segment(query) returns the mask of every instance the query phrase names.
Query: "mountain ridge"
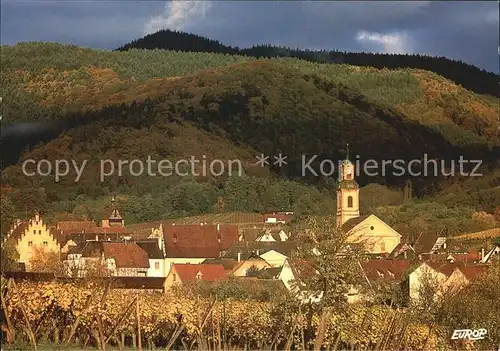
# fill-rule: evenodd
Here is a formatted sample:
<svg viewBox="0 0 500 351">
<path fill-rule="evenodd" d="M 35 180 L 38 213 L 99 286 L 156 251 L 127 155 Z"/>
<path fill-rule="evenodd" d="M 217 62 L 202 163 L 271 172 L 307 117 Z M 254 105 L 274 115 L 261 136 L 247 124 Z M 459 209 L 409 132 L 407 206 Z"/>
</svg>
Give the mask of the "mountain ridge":
<svg viewBox="0 0 500 351">
<path fill-rule="evenodd" d="M 162 49 L 195 52 L 219 53 L 235 55 L 236 54 L 258 58 L 290 57 L 318 63 L 341 63 L 379 68 L 417 68 L 435 72 L 475 92 L 500 97 L 500 90 L 498 86 L 500 76 L 496 73 L 487 71 L 462 61 L 449 59 L 445 57 L 423 55 L 419 54 L 393 54 L 358 52 L 351 52 L 332 50 L 314 50 L 275 46 L 271 45 L 257 45 L 247 48 L 232 47 L 223 44 L 219 41 L 195 34 L 169 30 L 162 30 L 145 36 L 127 43 L 115 50 L 124 51 L 134 48 L 145 49 Z"/>
</svg>

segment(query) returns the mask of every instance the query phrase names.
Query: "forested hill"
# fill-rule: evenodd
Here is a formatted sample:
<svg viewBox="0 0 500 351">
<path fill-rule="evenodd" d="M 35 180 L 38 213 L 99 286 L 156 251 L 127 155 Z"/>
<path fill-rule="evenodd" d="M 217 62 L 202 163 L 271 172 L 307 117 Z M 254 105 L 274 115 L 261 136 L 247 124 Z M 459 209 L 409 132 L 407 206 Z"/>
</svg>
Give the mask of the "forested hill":
<svg viewBox="0 0 500 351">
<path fill-rule="evenodd" d="M 464 179 L 460 177 L 390 176 L 391 170 L 377 176 L 359 175 L 360 186 L 379 182 L 381 188 L 362 205 L 367 209 L 381 205 L 400 205 L 404 182 L 411 178 L 416 198 L 430 196 L 455 215 L 448 216 L 457 233 L 465 231 L 462 219 L 470 221 L 475 210 L 490 211 L 500 204 L 500 180 L 497 101 L 494 97 L 473 93 L 432 72 L 405 68 L 394 70 L 349 65 L 321 64 L 291 58 L 257 59 L 241 55 L 154 50 L 105 51 L 51 43 L 34 42 L 1 47 L 0 95 L 2 100 L 2 185 L 7 185 L 15 208 L 22 213 L 42 208 L 51 213 L 83 214 L 94 219 L 101 205 L 108 204 L 110 193 L 123 195 L 128 223 L 222 211 L 260 211 L 291 208 L 299 214 L 333 213 L 335 209 L 335 176 L 301 175 L 301 155 L 319 155 L 312 167 L 317 170 L 321 160 L 339 160 L 346 156 L 345 144 L 349 142 L 352 155 L 359 154 L 361 160 L 421 159 L 424 154 L 443 160 L 457 160 L 460 155 L 469 160 L 482 159 L 484 177 Z M 99 179 L 99 160 L 146 160 L 148 156 L 156 160 L 201 159 L 204 154 L 208 160 L 242 160 L 244 171 L 243 177 L 167 177 L 135 176 L 126 170 L 123 175 Z M 76 183 L 75 172 L 55 183 L 54 176 L 27 178 L 22 172 L 22 162 L 27 159 L 56 161 L 62 159 L 73 160 L 79 164 L 88 161 L 84 174 Z M 262 153 L 272 156 L 282 152 L 288 157 L 286 167 L 258 167 L 254 157 Z M 433 203 L 425 214 L 441 216 Z M 401 223 L 416 215 L 409 210 Z"/>
<path fill-rule="evenodd" d="M 201 36 L 182 32 L 167 30 L 162 30 L 133 41 L 117 49 L 123 51 L 134 48 L 147 49 L 163 49 L 194 52 L 208 52 L 213 53 L 236 54 L 259 58 L 291 57 L 318 63 L 344 63 L 352 65 L 380 68 L 411 68 L 431 71 L 451 80 L 469 90 L 479 93 L 500 97 L 499 80 L 500 75 L 482 70 L 475 66 L 459 61 L 453 60 L 443 57 L 433 57 L 421 55 L 361 53 L 334 51 L 316 51 L 266 45 L 260 45 L 242 49 L 225 45 L 216 40 L 209 39 Z"/>
</svg>

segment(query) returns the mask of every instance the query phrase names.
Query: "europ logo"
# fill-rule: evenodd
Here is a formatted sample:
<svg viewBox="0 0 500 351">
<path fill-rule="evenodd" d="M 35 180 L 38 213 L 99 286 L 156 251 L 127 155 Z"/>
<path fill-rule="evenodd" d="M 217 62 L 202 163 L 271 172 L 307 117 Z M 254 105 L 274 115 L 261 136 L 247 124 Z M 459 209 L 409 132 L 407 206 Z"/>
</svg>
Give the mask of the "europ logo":
<svg viewBox="0 0 500 351">
<path fill-rule="evenodd" d="M 454 330 L 453 334 L 451 338 L 453 340 L 465 339 L 474 340 L 480 340 L 485 338 L 487 334 L 487 330 L 483 328 L 474 330 L 468 329 Z"/>
</svg>

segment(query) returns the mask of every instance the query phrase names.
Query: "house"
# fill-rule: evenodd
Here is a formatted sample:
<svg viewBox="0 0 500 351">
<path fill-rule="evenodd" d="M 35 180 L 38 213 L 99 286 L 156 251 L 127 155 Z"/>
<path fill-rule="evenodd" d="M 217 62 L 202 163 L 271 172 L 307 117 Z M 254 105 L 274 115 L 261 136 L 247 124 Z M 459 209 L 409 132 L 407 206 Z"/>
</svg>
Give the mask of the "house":
<svg viewBox="0 0 500 351">
<path fill-rule="evenodd" d="M 403 279 L 405 273 L 409 268 L 413 261 L 407 260 L 383 259 L 370 259 L 370 260 L 363 262 L 361 266 L 362 268 L 362 273 L 364 278 L 370 281 L 374 281 L 382 279 L 386 279 L 399 281 Z"/>
<path fill-rule="evenodd" d="M 481 275 L 486 273 L 488 269 L 488 265 L 475 265 L 473 266 L 462 266 L 456 267 L 447 280 L 444 284 L 444 291 L 456 291 L 460 289 Z"/>
<path fill-rule="evenodd" d="M 256 238 L 255 241 L 273 242 L 280 241 L 287 241 L 289 238 L 289 234 L 285 233 L 285 231 L 283 230 L 279 230 L 278 232 L 274 232 L 269 229 L 267 229 L 267 230 Z"/>
<path fill-rule="evenodd" d="M 448 279 L 459 265 L 455 263 L 432 261 L 426 261 L 428 262 L 423 262 L 410 272 L 408 276 L 408 280 L 409 296 L 410 300 L 416 301 L 420 299 L 422 295 L 428 292 L 433 291 L 436 296 L 445 293 L 446 289 L 446 282 Z"/>
<path fill-rule="evenodd" d="M 419 254 L 427 254 L 427 255 L 436 253 L 441 252 L 447 249 L 447 238 L 444 236 L 437 233 L 422 232 L 417 238 L 413 246 L 416 253 Z"/>
<path fill-rule="evenodd" d="M 257 277 L 260 279 L 264 279 L 279 280 L 280 272 L 281 274 L 282 267 L 268 267 L 270 268 L 265 268 L 260 271 Z"/>
<path fill-rule="evenodd" d="M 83 276 L 96 267 L 100 270 L 99 274 L 117 276 L 146 276 L 150 266 L 148 254 L 135 243 L 127 242 L 93 241 L 89 241 L 84 243 L 80 243 L 77 247 L 71 248 L 67 258 L 64 262 L 68 270 L 68 275 L 80 277 Z"/>
<path fill-rule="evenodd" d="M 474 249 L 472 249 L 467 252 L 459 252 L 453 253 L 453 252 L 448 255 L 447 260 L 452 263 L 454 262 L 471 263 L 477 263 L 481 261 L 482 257 L 481 258 L 481 253 L 478 252 Z"/>
<path fill-rule="evenodd" d="M 233 271 L 234 267 L 239 263 L 237 260 L 227 259 L 222 258 L 218 258 L 216 259 L 207 259 L 202 262 L 202 264 L 217 264 L 222 265 L 228 274 Z"/>
<path fill-rule="evenodd" d="M 228 276 L 223 266 L 215 264 L 183 264 L 173 263 L 169 272 L 166 278 L 165 285 L 168 288 L 177 285 L 181 285 L 189 283 L 194 283 L 198 281 L 203 281 L 214 282 L 227 280 Z"/>
<path fill-rule="evenodd" d="M 34 216 L 29 221 L 23 221 L 17 220 L 5 238 L 6 241 L 11 241 L 19 254 L 19 263 L 24 265 L 28 271 L 31 269 L 30 262 L 36 250 L 42 250 L 46 252 L 51 251 L 59 254 L 61 249 L 61 239 L 58 231 L 50 228 L 44 222 L 39 213 L 35 212 Z"/>
<path fill-rule="evenodd" d="M 406 274 L 409 270 L 411 266 L 418 261 L 413 260 L 393 259 L 385 259 L 377 258 L 367 260 L 361 264 L 361 283 L 357 286 L 353 286 L 349 292 L 348 297 L 348 302 L 352 303 L 372 300 L 374 296 L 380 293 L 385 294 L 385 303 L 390 304 L 398 297 L 391 293 L 397 290 L 391 291 L 391 289 L 395 287 L 402 290 Z"/>
<path fill-rule="evenodd" d="M 367 252 L 374 254 L 391 253 L 401 243 L 401 235 L 378 217 L 372 214 L 360 216 L 359 207 L 359 186 L 354 177 L 354 165 L 347 159 L 342 162 L 342 168 L 341 179 L 338 185 L 337 194 L 337 227 L 347 234 L 348 241 L 354 243 L 363 243 Z"/>
<path fill-rule="evenodd" d="M 230 274 L 237 277 L 246 277 L 250 269 L 253 267 L 256 269 L 261 270 L 267 268 L 271 268 L 271 265 L 262 258 L 255 254 L 251 254 L 250 256 L 245 259 L 238 262 Z"/>
<path fill-rule="evenodd" d="M 163 237 L 163 229 L 164 221 L 151 221 L 153 222 L 148 222 L 129 225 L 126 226 L 127 231 L 129 232 L 134 240 L 141 240 L 160 237 Z"/>
<path fill-rule="evenodd" d="M 397 245 L 389 255 L 388 258 L 393 259 L 404 259 L 404 260 L 417 258 L 417 255 L 412 245 L 406 242 L 402 242 L 398 245 Z"/>
<path fill-rule="evenodd" d="M 287 211 L 289 212 L 275 212 L 267 213 L 263 214 L 263 219 L 264 223 L 273 224 L 285 224 L 291 222 L 293 218 L 293 212 Z"/>
<path fill-rule="evenodd" d="M 315 272 L 308 262 L 300 260 L 287 258 L 284 263 L 279 274 L 278 279 L 282 281 L 286 289 L 299 300 L 303 303 L 316 303 L 322 300 L 323 293 L 321 290 L 313 291 L 305 289 L 305 284 L 301 281 L 301 277 L 306 276 L 311 274 L 315 274 Z"/>
<path fill-rule="evenodd" d="M 165 273 L 168 275 L 171 265 L 175 263 L 181 263 L 200 264 L 207 259 L 213 259 L 221 257 L 232 245 L 238 242 L 238 227 L 231 225 L 186 225 L 164 224 L 163 228 L 165 252 Z"/>
<path fill-rule="evenodd" d="M 481 258 L 481 263 L 487 263 L 491 262 L 496 256 L 498 258 L 500 254 L 500 246 L 499 244 L 495 244 L 492 249 L 486 253 L 482 259 Z"/>
<path fill-rule="evenodd" d="M 61 239 L 61 252 L 66 253 L 68 252 L 70 247 L 89 241 L 119 241 L 129 236 L 126 228 L 122 227 L 90 227 L 79 229 L 68 229 L 66 230 L 54 229 L 55 231 L 59 231 L 58 235 Z"/>
<path fill-rule="evenodd" d="M 165 266 L 165 253 L 164 249 L 163 238 L 157 238 L 159 239 L 154 239 L 138 241 L 135 241 L 136 246 L 137 245 L 147 253 L 149 261 L 149 268 L 146 275 L 148 277 L 166 277 Z"/>
<path fill-rule="evenodd" d="M 235 260 L 239 262 L 246 257 L 248 257 L 252 254 L 259 256 L 272 266 L 275 267 L 281 267 L 288 256 L 289 258 L 291 254 L 297 247 L 297 243 L 291 241 L 281 242 L 250 241 L 244 242 L 238 242 L 233 245 L 224 253 L 223 258 Z"/>
<path fill-rule="evenodd" d="M 56 225 L 56 229 L 60 230 L 64 233 L 79 233 L 77 232 L 87 231 L 97 227 L 97 224 L 93 221 L 58 221 Z"/>
</svg>

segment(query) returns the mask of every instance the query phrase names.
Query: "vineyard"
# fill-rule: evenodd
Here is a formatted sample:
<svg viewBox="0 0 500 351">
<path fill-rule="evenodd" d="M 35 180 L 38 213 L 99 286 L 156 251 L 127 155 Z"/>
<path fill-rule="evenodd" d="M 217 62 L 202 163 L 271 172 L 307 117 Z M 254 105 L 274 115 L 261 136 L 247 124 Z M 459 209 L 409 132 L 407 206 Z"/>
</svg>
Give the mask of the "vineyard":
<svg viewBox="0 0 500 351">
<path fill-rule="evenodd" d="M 232 299 L 203 298 L 194 295 L 151 292 L 116 289 L 109 284 L 89 282 L 79 284 L 58 282 L 18 282 L 10 281 L 2 294 L 2 307 L 5 323 L 1 328 L 6 334 L 6 340 L 11 346 L 26 345 L 26 349 L 36 349 L 38 344 L 62 346 L 69 345 L 78 348 L 95 347 L 101 350 L 110 347 L 123 349 L 127 347 L 218 350 L 225 349 L 311 349 L 319 319 L 317 313 L 300 311 L 308 306 L 294 308 L 289 299 L 278 298 L 274 301 L 239 301 Z M 448 348 L 449 331 L 410 322 L 406 311 L 381 307 L 359 307 L 351 306 L 345 311 L 333 314 L 327 326 L 325 344 L 330 349 L 423 349 Z"/>
<path fill-rule="evenodd" d="M 201 224 L 199 223 L 216 224 L 218 223 L 223 224 L 228 224 L 237 225 L 252 224 L 259 225 L 263 226 L 263 218 L 262 214 L 258 213 L 248 212 L 227 212 L 229 213 L 206 214 L 204 215 L 192 216 L 174 220 L 176 224 Z"/>
<path fill-rule="evenodd" d="M 492 239 L 496 238 L 500 236 L 500 228 L 495 228 L 491 229 L 478 232 L 460 235 L 454 237 L 455 240 L 459 240 L 459 241 L 463 240 L 482 239 Z"/>
</svg>

